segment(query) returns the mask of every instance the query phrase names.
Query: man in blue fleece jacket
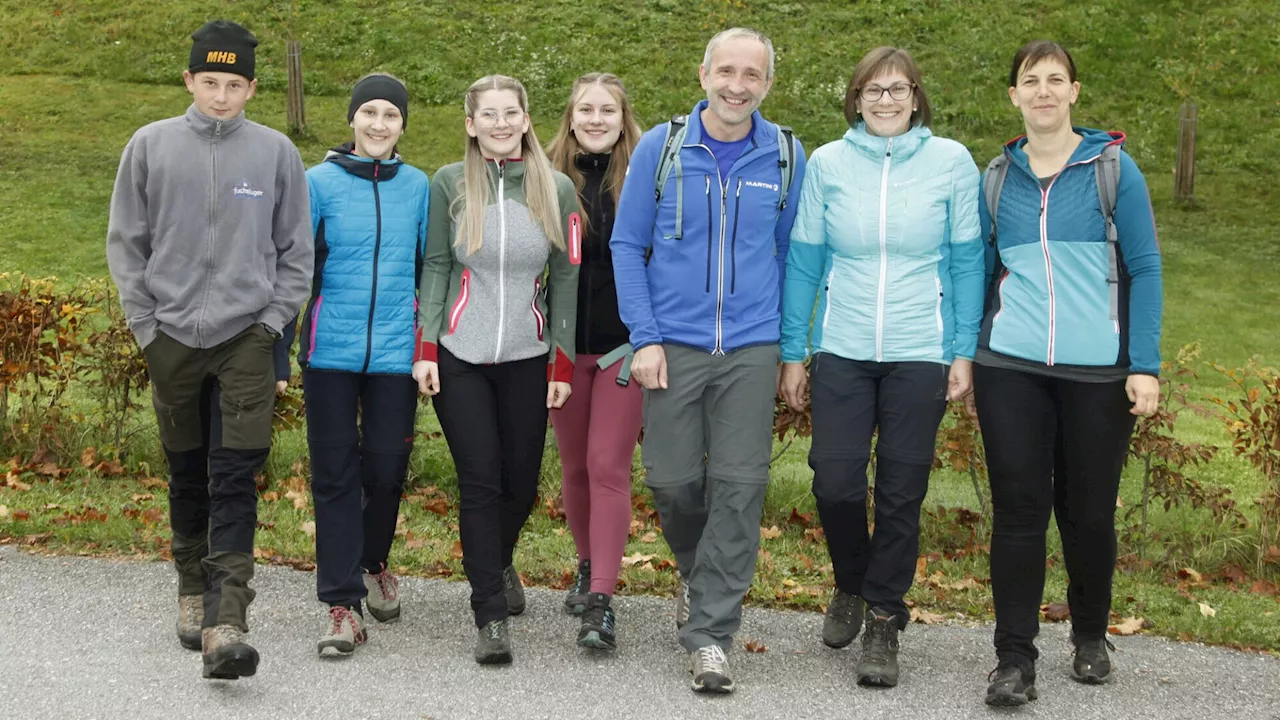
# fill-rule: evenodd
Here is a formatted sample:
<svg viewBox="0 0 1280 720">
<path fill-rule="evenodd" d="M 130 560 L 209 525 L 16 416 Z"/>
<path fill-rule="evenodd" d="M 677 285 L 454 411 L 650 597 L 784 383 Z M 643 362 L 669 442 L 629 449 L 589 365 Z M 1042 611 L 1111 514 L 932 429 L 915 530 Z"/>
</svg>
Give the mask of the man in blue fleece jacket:
<svg viewBox="0 0 1280 720">
<path fill-rule="evenodd" d="M 645 390 L 643 461 L 668 542 L 676 558 L 682 585 L 675 612 L 682 645 L 690 654 L 694 692 L 730 693 L 734 687 L 725 654 L 740 623 L 742 601 L 754 572 L 763 502 L 768 481 L 779 353 L 781 284 L 804 164 L 803 149 L 795 142 L 793 178 L 786 191 L 779 142 L 794 142 L 756 111 L 773 83 L 774 53 L 770 40 L 759 32 L 737 27 L 716 35 L 708 45 L 698 74 L 707 96 L 687 117 L 676 165 L 662 188 L 656 188 L 659 160 L 672 127 L 665 122 L 644 134 L 632 157 L 610 241 L 621 317 L 628 328 L 635 354 L 631 372 Z"/>
</svg>

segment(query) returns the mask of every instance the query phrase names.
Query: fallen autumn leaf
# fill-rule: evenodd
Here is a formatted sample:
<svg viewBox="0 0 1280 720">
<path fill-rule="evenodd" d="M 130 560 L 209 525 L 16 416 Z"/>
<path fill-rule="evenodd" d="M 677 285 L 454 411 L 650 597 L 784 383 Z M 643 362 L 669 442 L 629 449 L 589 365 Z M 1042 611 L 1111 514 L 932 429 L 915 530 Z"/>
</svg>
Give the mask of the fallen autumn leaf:
<svg viewBox="0 0 1280 720">
<path fill-rule="evenodd" d="M 1125 619 L 1118 623 L 1108 627 L 1108 631 L 1112 634 L 1120 636 L 1130 636 L 1135 634 L 1145 626 L 1145 619 L 1136 617 L 1125 618 Z"/>
</svg>

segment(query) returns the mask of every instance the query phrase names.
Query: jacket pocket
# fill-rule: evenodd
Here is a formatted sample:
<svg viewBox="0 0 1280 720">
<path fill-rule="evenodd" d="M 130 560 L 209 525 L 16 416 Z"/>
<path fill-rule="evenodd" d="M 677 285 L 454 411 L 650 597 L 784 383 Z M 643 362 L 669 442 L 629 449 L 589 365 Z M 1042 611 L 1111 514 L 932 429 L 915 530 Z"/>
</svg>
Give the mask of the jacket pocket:
<svg viewBox="0 0 1280 720">
<path fill-rule="evenodd" d="M 307 357 L 307 361 L 310 362 L 316 350 L 316 340 L 318 324 L 323 300 L 323 295 L 318 295 L 313 309 L 309 331 L 309 348 Z"/>
<path fill-rule="evenodd" d="M 541 277 L 536 277 L 534 291 L 531 303 L 531 307 L 534 318 L 537 338 L 539 342 L 544 341 L 544 334 L 546 322 L 543 314 L 538 305 L 541 289 Z"/>
<path fill-rule="evenodd" d="M 461 317 L 469 299 L 470 287 L 470 268 L 463 270 L 460 281 L 460 289 L 459 294 L 449 313 L 449 321 L 448 334 L 453 334 L 457 328 Z"/>
<path fill-rule="evenodd" d="M 937 296 L 935 312 L 937 330 L 940 334 L 944 332 L 944 325 L 942 309 L 943 299 L 943 289 L 941 281 L 935 269 L 935 281 Z"/>
</svg>

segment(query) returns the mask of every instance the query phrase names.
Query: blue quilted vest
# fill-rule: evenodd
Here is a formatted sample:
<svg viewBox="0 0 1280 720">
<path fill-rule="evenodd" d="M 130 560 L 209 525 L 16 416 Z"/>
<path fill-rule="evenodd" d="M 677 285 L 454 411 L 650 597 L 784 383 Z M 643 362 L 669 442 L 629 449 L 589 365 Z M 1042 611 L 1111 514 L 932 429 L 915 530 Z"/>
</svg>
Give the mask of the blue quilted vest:
<svg viewBox="0 0 1280 720">
<path fill-rule="evenodd" d="M 429 200 L 428 175 L 396 158 L 382 162 L 353 155 L 349 145 L 330 151 L 324 162 L 307 170 L 315 248 L 315 268 L 311 298 L 305 311 L 298 360 L 306 368 L 379 374 L 410 374 L 413 359 L 418 279 L 424 249 Z"/>
</svg>

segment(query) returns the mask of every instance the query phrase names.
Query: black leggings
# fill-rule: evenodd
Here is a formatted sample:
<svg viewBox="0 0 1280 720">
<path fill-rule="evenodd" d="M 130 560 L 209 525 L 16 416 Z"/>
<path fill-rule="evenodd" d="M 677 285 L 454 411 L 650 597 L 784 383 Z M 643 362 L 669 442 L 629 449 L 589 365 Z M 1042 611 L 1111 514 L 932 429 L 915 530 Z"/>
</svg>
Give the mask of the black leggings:
<svg viewBox="0 0 1280 720">
<path fill-rule="evenodd" d="M 1067 593 L 1074 636 L 1086 640 L 1104 638 L 1108 624 L 1116 550 L 1114 515 L 1119 484 L 1135 420 L 1122 381 L 1092 384 L 979 365 L 974 368 L 976 401 L 989 471 L 994 517 L 990 562 L 996 621 L 994 644 L 1001 661 L 1033 661 L 1039 656 L 1033 642 L 1038 632 L 1045 574 L 1046 534 L 1051 510 L 1056 517 L 1069 579 Z"/>
<path fill-rule="evenodd" d="M 470 601 L 478 628 L 508 616 L 502 581 L 503 570 L 512 563 L 513 549 L 535 503 L 547 430 L 547 356 L 496 364 L 475 365 L 462 361 L 441 346 L 439 350 L 440 391 L 434 398 L 436 412 L 456 467 L 460 498 L 460 530 L 464 568 L 472 589 Z"/>
</svg>

